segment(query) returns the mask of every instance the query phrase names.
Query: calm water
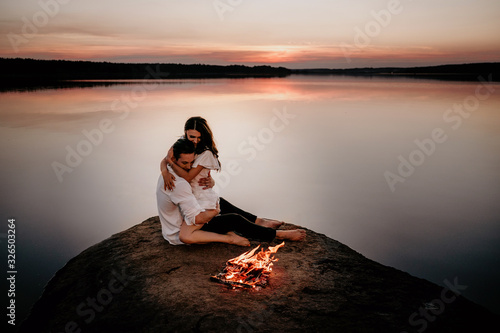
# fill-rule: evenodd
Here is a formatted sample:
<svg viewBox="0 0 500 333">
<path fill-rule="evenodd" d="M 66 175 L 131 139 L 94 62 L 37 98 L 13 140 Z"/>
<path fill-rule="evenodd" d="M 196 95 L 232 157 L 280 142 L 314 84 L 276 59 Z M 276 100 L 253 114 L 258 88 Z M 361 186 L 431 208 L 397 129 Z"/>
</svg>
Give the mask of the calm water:
<svg viewBox="0 0 500 333">
<path fill-rule="evenodd" d="M 71 258 L 93 244 L 156 215 L 155 187 L 161 159 L 182 131 L 183 123 L 189 116 L 202 115 L 211 125 L 220 150 L 223 173 L 215 176 L 220 193 L 232 202 L 261 216 L 277 218 L 315 230 L 342 242 L 371 259 L 443 285 L 444 280 L 458 278 L 459 284 L 466 285 L 465 296 L 500 313 L 500 293 L 496 282 L 500 280 L 500 125 L 500 85 L 481 86 L 478 82 L 449 82 L 403 79 L 367 79 L 332 77 L 293 76 L 279 79 L 197 80 L 170 81 L 163 84 L 127 84 L 99 87 L 0 93 L 0 144 L 2 155 L 1 178 L 2 252 L 6 247 L 7 218 L 15 217 L 17 225 L 17 291 L 18 319 L 23 317 L 51 276 Z"/>
</svg>

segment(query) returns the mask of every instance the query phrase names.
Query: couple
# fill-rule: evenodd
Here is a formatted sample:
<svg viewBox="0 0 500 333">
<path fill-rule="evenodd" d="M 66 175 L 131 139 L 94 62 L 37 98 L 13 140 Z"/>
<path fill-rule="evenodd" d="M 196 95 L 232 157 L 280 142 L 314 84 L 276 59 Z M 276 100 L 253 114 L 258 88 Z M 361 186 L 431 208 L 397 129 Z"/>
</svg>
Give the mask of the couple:
<svg viewBox="0 0 500 333">
<path fill-rule="evenodd" d="M 227 243 L 244 246 L 250 246 L 248 238 L 255 240 L 269 242 L 276 238 L 286 240 L 299 241 L 305 239 L 305 230 L 301 229 L 287 230 L 276 230 L 284 223 L 275 220 L 260 218 L 236 207 L 224 199 L 219 197 L 212 188 L 215 184 L 210 175 L 210 170 L 220 170 L 221 166 L 218 157 L 218 153 L 212 132 L 205 119 L 200 117 L 192 117 L 187 120 L 184 127 L 184 136 L 175 142 L 161 163 L 162 174 L 158 180 L 156 196 L 163 237 L 172 245 L 218 242 Z"/>
</svg>

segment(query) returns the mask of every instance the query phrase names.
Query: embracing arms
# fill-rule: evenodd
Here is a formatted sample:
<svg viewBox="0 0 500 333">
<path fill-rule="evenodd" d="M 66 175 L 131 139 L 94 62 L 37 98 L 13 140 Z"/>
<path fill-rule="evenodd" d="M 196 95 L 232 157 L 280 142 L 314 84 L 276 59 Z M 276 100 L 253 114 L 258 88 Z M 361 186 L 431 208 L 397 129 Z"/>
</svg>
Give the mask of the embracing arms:
<svg viewBox="0 0 500 333">
<path fill-rule="evenodd" d="M 167 164 L 167 159 L 166 157 L 161 161 L 160 166 L 161 173 L 164 181 L 164 190 L 168 189 L 167 188 L 171 191 L 175 187 L 174 183 L 175 179 L 175 176 L 168 171 Z"/>
<path fill-rule="evenodd" d="M 198 166 L 189 170 L 189 172 L 176 165 L 172 160 L 172 147 L 168 153 L 166 157 L 162 160 L 160 164 L 160 168 L 164 182 L 164 189 L 173 190 L 174 186 L 175 176 L 168 171 L 167 165 L 170 165 L 177 174 L 185 179 L 189 182 L 200 173 L 204 166 Z M 208 177 L 199 179 L 199 185 L 205 189 L 212 188 L 215 184 L 209 173 Z"/>
</svg>

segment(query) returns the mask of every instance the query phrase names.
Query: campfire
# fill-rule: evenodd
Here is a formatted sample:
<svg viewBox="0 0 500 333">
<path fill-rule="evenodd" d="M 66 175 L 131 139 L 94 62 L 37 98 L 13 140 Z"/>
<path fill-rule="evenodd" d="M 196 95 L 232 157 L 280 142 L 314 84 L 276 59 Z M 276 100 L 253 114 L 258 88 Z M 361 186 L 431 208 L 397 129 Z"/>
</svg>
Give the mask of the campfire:
<svg viewBox="0 0 500 333">
<path fill-rule="evenodd" d="M 272 269 L 273 262 L 279 260 L 272 255 L 275 254 L 280 247 L 284 246 L 284 241 L 282 243 L 273 247 L 268 247 L 268 250 L 261 249 L 261 251 L 257 253 L 256 252 L 260 245 L 251 250 L 246 252 L 235 258 L 228 260 L 222 271 L 216 275 L 211 277 L 211 280 L 217 282 L 229 285 L 234 288 L 239 287 L 253 288 L 264 287 L 266 286 Z"/>
</svg>

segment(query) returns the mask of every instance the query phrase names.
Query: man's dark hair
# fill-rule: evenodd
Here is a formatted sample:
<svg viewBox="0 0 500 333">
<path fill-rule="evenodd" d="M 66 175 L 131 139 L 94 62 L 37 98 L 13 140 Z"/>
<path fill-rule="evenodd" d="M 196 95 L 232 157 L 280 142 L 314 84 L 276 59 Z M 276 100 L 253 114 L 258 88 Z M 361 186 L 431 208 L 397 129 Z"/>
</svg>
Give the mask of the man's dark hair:
<svg viewBox="0 0 500 333">
<path fill-rule="evenodd" d="M 181 154 L 190 154 L 195 152 L 195 147 L 193 143 L 187 139 L 183 138 L 180 138 L 174 143 L 173 148 L 173 154 L 175 158 L 175 159 L 179 159 Z"/>
</svg>

